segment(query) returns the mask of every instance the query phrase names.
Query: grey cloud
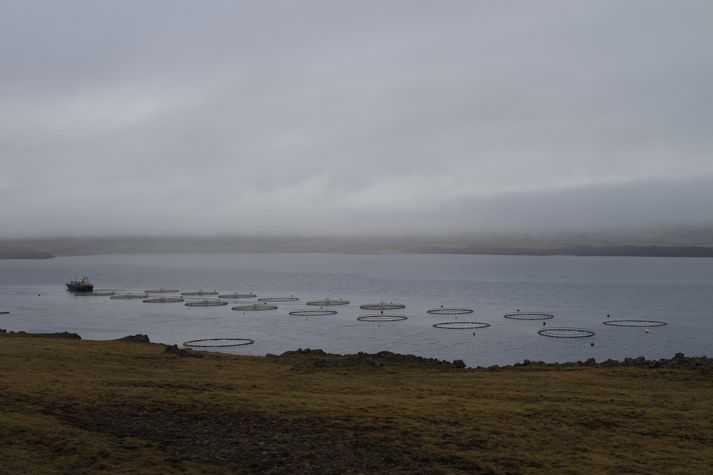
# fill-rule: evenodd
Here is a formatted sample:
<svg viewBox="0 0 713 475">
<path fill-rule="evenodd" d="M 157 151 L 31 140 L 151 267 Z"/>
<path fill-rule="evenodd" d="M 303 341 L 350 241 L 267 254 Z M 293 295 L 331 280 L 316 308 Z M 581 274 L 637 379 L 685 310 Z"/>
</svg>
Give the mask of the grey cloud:
<svg viewBox="0 0 713 475">
<path fill-rule="evenodd" d="M 556 227 L 578 229 L 711 223 L 711 215 L 704 203 L 713 180 L 713 57 L 710 52 L 713 6 L 707 1 L 641 1 L 623 2 L 265 2 L 5 2 L 0 8 L 0 162 L 0 237 L 89 234 L 348 233 L 534 231 Z"/>
</svg>

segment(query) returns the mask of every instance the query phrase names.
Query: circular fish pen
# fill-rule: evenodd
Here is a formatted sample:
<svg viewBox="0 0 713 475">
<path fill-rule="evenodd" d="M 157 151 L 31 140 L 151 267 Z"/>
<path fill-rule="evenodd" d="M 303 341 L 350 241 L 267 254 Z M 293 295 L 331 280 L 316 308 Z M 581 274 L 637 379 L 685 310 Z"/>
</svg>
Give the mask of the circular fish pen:
<svg viewBox="0 0 713 475">
<path fill-rule="evenodd" d="M 490 324 L 482 322 L 445 322 L 441 323 L 437 323 L 432 326 L 435 328 L 455 330 L 461 330 L 480 329 L 490 327 Z"/>
<path fill-rule="evenodd" d="M 657 327 L 666 326 L 667 322 L 660 321 L 654 320 L 634 320 L 610 320 L 602 322 L 604 325 L 620 327 Z"/>
<path fill-rule="evenodd" d="M 328 298 L 323 300 L 310 301 L 306 302 L 306 305 L 315 306 L 336 306 L 347 305 L 351 302 L 341 299 L 333 300 Z"/>
<path fill-rule="evenodd" d="M 108 296 L 110 297 L 116 295 L 116 292 L 112 290 L 97 290 L 95 291 L 78 294 L 77 295 L 87 296 L 91 296 L 104 297 Z"/>
<path fill-rule="evenodd" d="M 250 304 L 248 305 L 241 305 L 232 307 L 232 310 L 237 311 L 260 311 L 277 310 L 279 306 L 264 304 Z"/>
<path fill-rule="evenodd" d="M 145 293 L 150 294 L 156 294 L 173 293 L 177 293 L 181 291 L 178 289 L 160 288 L 158 289 L 151 289 L 145 290 Z"/>
<path fill-rule="evenodd" d="M 120 294 L 111 296 L 110 299 L 123 300 L 134 300 L 145 299 L 149 297 L 148 294 L 142 293 L 129 293 L 125 294 Z"/>
<path fill-rule="evenodd" d="M 409 318 L 404 315 L 387 315 L 377 314 L 375 315 L 364 315 L 357 317 L 357 321 L 368 322 L 378 322 L 376 323 L 385 322 L 393 322 L 406 320 Z"/>
<path fill-rule="evenodd" d="M 181 295 L 186 296 L 203 296 L 214 295 L 218 295 L 219 293 L 218 291 L 200 290 L 196 291 L 194 291 L 182 292 Z"/>
<path fill-rule="evenodd" d="M 162 296 L 160 297 L 152 297 L 142 300 L 143 303 L 174 303 L 183 302 L 184 300 L 181 296 L 172 297 Z"/>
<path fill-rule="evenodd" d="M 427 310 L 427 314 L 438 315 L 455 315 L 470 314 L 474 312 L 474 310 L 466 308 L 445 308 L 440 308 Z"/>
<path fill-rule="evenodd" d="M 271 297 L 259 298 L 258 300 L 259 302 L 280 303 L 299 301 L 299 298 L 291 296 L 289 297 Z"/>
<path fill-rule="evenodd" d="M 253 293 L 229 293 L 227 294 L 220 294 L 219 293 L 218 298 L 227 299 L 242 299 L 253 298 L 257 297 L 257 295 Z"/>
<path fill-rule="evenodd" d="M 553 338 L 584 338 L 591 337 L 595 335 L 594 331 L 588 329 L 565 327 L 558 328 L 551 328 L 539 330 L 537 333 L 540 335 Z"/>
<path fill-rule="evenodd" d="M 517 320 L 524 320 L 528 321 L 535 320 L 548 320 L 554 318 L 553 314 L 546 313 L 532 312 L 519 312 L 515 313 L 504 314 L 504 318 L 508 319 Z"/>
<path fill-rule="evenodd" d="M 367 310 L 397 310 L 406 308 L 406 306 L 402 304 L 389 302 L 391 303 L 380 302 L 382 303 L 364 304 L 359 306 L 360 309 Z"/>
<path fill-rule="evenodd" d="M 336 315 L 338 312 L 334 310 L 314 310 L 308 309 L 310 310 L 301 310 L 293 311 L 289 312 L 289 315 L 294 316 L 321 316 Z"/>
<path fill-rule="evenodd" d="M 220 306 L 224 306 L 228 305 L 228 302 L 222 300 L 214 299 L 201 299 L 199 300 L 187 301 L 184 306 L 191 307 L 205 307 Z"/>
<path fill-rule="evenodd" d="M 204 339 L 192 340 L 184 342 L 183 346 L 194 348 L 212 348 L 227 347 L 246 346 L 254 343 L 254 340 L 246 338 L 213 338 L 209 339 Z"/>
</svg>

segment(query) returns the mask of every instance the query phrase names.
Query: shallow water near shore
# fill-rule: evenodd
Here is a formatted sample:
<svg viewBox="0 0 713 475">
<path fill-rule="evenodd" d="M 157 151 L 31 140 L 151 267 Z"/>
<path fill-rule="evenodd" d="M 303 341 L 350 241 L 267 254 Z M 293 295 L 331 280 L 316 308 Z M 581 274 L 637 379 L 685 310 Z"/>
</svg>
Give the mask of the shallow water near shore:
<svg viewBox="0 0 713 475">
<path fill-rule="evenodd" d="M 0 328 L 33 332 L 71 331 L 87 339 L 113 339 L 136 333 L 147 333 L 152 341 L 172 344 L 200 338 L 240 337 L 254 339 L 254 345 L 220 349 L 226 352 L 257 355 L 307 347 L 338 353 L 390 351 L 451 360 L 462 359 L 470 366 L 511 363 L 527 359 L 551 362 L 643 356 L 650 358 L 671 357 L 676 351 L 692 355 L 713 355 L 713 259 L 616 257 L 446 255 L 442 254 L 382 254 L 255 254 L 114 255 L 63 257 L 47 260 L 0 261 L 0 309 L 11 313 L 0 315 Z M 163 287 L 186 291 L 207 289 L 225 292 L 254 292 L 259 297 L 298 296 L 299 302 L 277 303 L 277 311 L 233 312 L 230 307 L 256 299 L 230 300 L 231 305 L 220 307 L 187 307 L 182 303 L 146 304 L 138 300 L 112 300 L 108 297 L 71 295 L 63 289 L 66 279 L 87 274 L 97 288 L 131 292 Z M 358 309 L 358 305 L 383 301 L 403 303 L 407 309 L 384 313 L 405 314 L 409 320 L 384 323 L 359 322 L 357 317 L 371 312 Z M 333 307 L 337 315 L 304 317 L 290 316 L 288 312 L 308 308 L 306 300 L 347 299 L 351 305 Z M 592 338 L 558 339 L 537 335 L 538 329 L 560 327 L 581 327 L 597 332 Z M 666 326 L 647 329 L 605 326 L 608 313 L 613 318 L 667 321 Z M 502 315 L 518 310 L 552 313 L 556 318 L 543 322 L 507 320 Z M 474 330 L 433 329 L 433 324 L 450 321 L 473 321 L 489 323 L 490 327 Z M 429 315 L 425 311 L 442 306 L 472 308 L 475 313 L 455 316 Z"/>
</svg>

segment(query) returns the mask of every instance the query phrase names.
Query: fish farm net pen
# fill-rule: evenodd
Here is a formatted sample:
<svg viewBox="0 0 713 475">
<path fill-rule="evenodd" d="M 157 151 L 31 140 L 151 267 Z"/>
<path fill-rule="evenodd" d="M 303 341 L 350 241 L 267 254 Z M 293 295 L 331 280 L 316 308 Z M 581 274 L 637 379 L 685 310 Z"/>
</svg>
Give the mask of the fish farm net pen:
<svg viewBox="0 0 713 475">
<path fill-rule="evenodd" d="M 220 306 L 224 306 L 228 305 L 228 302 L 222 300 L 214 299 L 207 299 L 203 300 L 199 300 L 187 301 L 184 305 L 188 307 L 203 307 Z"/>
<path fill-rule="evenodd" d="M 254 340 L 246 338 L 213 338 L 211 339 L 204 339 L 192 340 L 184 342 L 183 346 L 194 348 L 232 347 L 249 345 L 254 343 Z"/>
<path fill-rule="evenodd" d="M 185 300 L 181 297 L 153 297 L 145 299 L 141 302 L 146 303 L 173 303 L 182 302 Z"/>
<path fill-rule="evenodd" d="M 456 315 L 469 314 L 473 313 L 473 309 L 463 308 L 439 308 L 435 309 L 431 309 L 427 311 L 427 314 L 436 315 Z"/>
<path fill-rule="evenodd" d="M 145 290 L 145 293 L 150 294 L 154 294 L 173 293 L 177 293 L 181 291 L 178 289 L 161 288 L 159 289 L 151 289 Z"/>
<path fill-rule="evenodd" d="M 490 327 L 490 324 L 482 322 L 444 322 L 442 323 L 438 323 L 433 325 L 434 328 L 446 329 L 457 330 L 476 329 L 480 329 Z"/>
<path fill-rule="evenodd" d="M 504 318 L 508 319 L 519 320 L 546 320 L 554 318 L 553 314 L 546 313 L 530 312 L 519 312 L 515 313 L 504 314 Z"/>
<path fill-rule="evenodd" d="M 259 298 L 258 301 L 260 302 L 281 303 L 290 302 L 294 302 L 299 300 L 299 298 L 291 296 L 289 297 L 271 297 Z"/>
<path fill-rule="evenodd" d="M 149 297 L 149 295 L 147 294 L 118 294 L 120 295 L 116 295 L 110 296 L 110 299 L 121 300 L 132 300 L 145 299 Z"/>
<path fill-rule="evenodd" d="M 334 310 L 314 310 L 308 309 L 310 310 L 304 310 L 290 311 L 288 315 L 295 316 L 319 316 L 336 315 L 338 312 Z"/>
<path fill-rule="evenodd" d="M 357 317 L 357 321 L 368 322 L 372 322 L 376 323 L 381 322 L 393 322 L 406 320 L 409 318 L 404 315 L 364 315 Z"/>
<path fill-rule="evenodd" d="M 230 299 L 242 299 L 253 298 L 257 297 L 257 295 L 253 293 L 228 293 L 226 294 L 220 294 L 219 293 L 218 298 Z"/>
<path fill-rule="evenodd" d="M 397 310 L 406 308 L 406 306 L 402 304 L 396 303 L 390 303 L 380 302 L 382 303 L 366 304 L 360 305 L 359 309 L 368 310 Z"/>
<path fill-rule="evenodd" d="M 78 294 L 78 295 L 85 296 L 89 296 L 104 297 L 108 296 L 110 297 L 116 295 L 116 291 L 110 291 L 98 290 L 100 291 L 95 291 Z"/>
<path fill-rule="evenodd" d="M 537 333 L 540 335 L 552 338 L 585 338 L 594 336 L 596 333 L 593 331 L 588 329 L 565 327 L 559 328 L 551 328 L 539 330 Z"/>
<path fill-rule="evenodd" d="M 608 320 L 601 323 L 605 324 L 604 325 L 620 327 L 658 327 L 667 325 L 667 322 L 660 321 L 656 320 Z"/>
<path fill-rule="evenodd" d="M 198 291 L 192 291 L 182 292 L 181 294 L 185 296 L 202 296 L 213 295 L 217 295 L 220 293 L 217 291 L 200 290 Z"/>
<path fill-rule="evenodd" d="M 237 311 L 260 311 L 277 310 L 278 306 L 274 305 L 260 304 L 252 304 L 248 305 L 241 305 L 232 307 L 232 310 Z"/>
<path fill-rule="evenodd" d="M 309 301 L 305 305 L 316 306 L 338 306 L 347 305 L 351 302 L 341 299 L 334 300 L 332 299 L 326 299 L 322 300 Z"/>
</svg>

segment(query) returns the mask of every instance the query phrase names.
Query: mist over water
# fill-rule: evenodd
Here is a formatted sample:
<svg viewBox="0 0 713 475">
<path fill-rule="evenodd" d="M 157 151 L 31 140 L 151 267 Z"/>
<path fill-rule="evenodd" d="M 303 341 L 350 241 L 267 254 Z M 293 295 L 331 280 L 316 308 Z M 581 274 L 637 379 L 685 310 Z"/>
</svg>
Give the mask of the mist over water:
<svg viewBox="0 0 713 475">
<path fill-rule="evenodd" d="M 650 358 L 669 357 L 679 351 L 693 355 L 713 353 L 713 259 L 535 257 L 531 256 L 284 254 L 191 254 L 187 255 L 123 255 L 56 258 L 48 261 L 0 261 L 0 307 L 12 313 L 0 316 L 0 328 L 38 332 L 71 331 L 91 339 L 113 339 L 136 333 L 147 333 L 153 341 L 172 344 L 200 338 L 242 337 L 254 339 L 256 344 L 227 351 L 248 354 L 280 353 L 303 346 L 339 353 L 390 351 L 447 359 L 463 359 L 470 365 L 502 364 L 524 360 L 567 361 L 645 356 Z M 260 312 L 235 312 L 228 307 L 188 308 L 181 303 L 149 304 L 98 297 L 75 297 L 64 291 L 63 282 L 72 276 L 89 274 L 97 287 L 133 291 L 162 287 L 189 290 L 207 289 L 257 293 L 259 297 L 299 296 L 300 302 L 279 305 L 279 310 Z M 502 316 L 516 310 L 553 313 L 555 318 L 546 322 L 548 327 L 582 327 L 596 331 L 595 337 L 572 340 L 551 339 L 537 335 L 543 322 L 511 321 Z M 355 317 L 368 313 L 357 305 L 382 301 L 404 303 L 407 309 L 384 313 L 406 314 L 409 320 L 389 323 L 359 323 Z M 315 317 L 288 316 L 289 311 L 306 308 L 305 301 L 326 298 L 350 300 L 350 306 L 334 308 L 338 315 Z M 617 328 L 601 325 L 609 313 L 612 319 L 662 320 L 669 324 L 646 333 L 643 328 Z M 492 326 L 477 330 L 439 330 L 431 325 L 446 321 L 475 321 L 488 323 Z M 442 306 L 472 308 L 475 313 L 456 317 L 427 315 L 426 310 Z"/>
</svg>

